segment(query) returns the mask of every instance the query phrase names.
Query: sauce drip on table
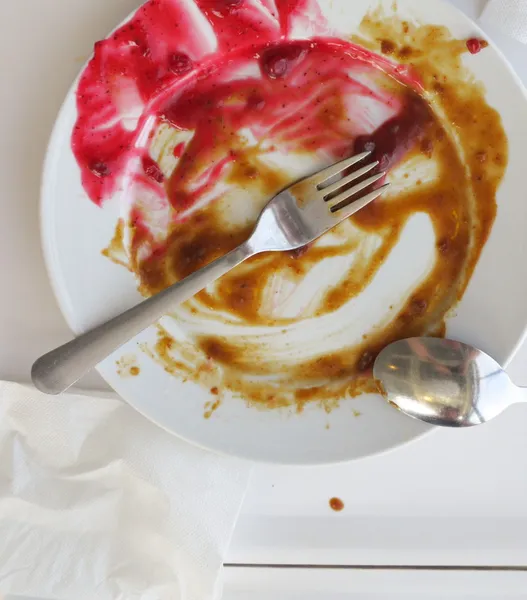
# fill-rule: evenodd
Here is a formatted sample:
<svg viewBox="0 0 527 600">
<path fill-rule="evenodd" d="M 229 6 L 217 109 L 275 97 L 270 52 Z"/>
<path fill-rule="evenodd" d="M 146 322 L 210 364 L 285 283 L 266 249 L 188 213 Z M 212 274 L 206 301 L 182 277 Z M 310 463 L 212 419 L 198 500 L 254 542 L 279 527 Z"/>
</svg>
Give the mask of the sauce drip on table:
<svg viewBox="0 0 527 600">
<path fill-rule="evenodd" d="M 334 497 L 330 499 L 329 504 L 331 509 L 336 512 L 341 512 L 344 508 L 345 507 L 344 503 L 340 498 Z"/>
</svg>

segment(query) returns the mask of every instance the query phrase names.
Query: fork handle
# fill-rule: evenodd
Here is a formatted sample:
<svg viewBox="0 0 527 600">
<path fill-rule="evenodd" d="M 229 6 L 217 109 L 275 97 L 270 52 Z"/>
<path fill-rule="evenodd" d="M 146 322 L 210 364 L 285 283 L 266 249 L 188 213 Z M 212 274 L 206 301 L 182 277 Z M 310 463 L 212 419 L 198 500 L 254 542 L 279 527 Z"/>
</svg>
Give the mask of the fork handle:
<svg viewBox="0 0 527 600">
<path fill-rule="evenodd" d="M 125 343 L 168 313 L 177 305 L 189 299 L 255 253 L 247 242 L 221 257 L 170 287 L 110 320 L 79 336 L 75 339 L 39 358 L 33 365 L 31 375 L 33 382 L 38 389 L 48 394 L 58 394 L 66 390 L 75 383 L 84 375 Z"/>
</svg>

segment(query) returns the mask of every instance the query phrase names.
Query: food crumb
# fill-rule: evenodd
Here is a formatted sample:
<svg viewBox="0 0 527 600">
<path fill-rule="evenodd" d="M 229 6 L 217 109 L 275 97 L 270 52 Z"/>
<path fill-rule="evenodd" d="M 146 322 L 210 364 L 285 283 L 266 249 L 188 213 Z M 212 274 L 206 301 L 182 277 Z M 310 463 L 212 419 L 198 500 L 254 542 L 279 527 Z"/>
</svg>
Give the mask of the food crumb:
<svg viewBox="0 0 527 600">
<path fill-rule="evenodd" d="M 336 497 L 334 497 L 330 499 L 329 504 L 330 507 L 333 511 L 338 512 L 342 511 L 344 508 L 344 502 L 340 499 Z"/>
<path fill-rule="evenodd" d="M 353 416 L 356 417 L 360 417 L 362 413 L 356 410 L 353 410 Z"/>
<path fill-rule="evenodd" d="M 476 153 L 475 158 L 481 163 L 482 163 L 486 162 L 487 158 L 487 152 L 485 151 L 480 151 Z"/>
<path fill-rule="evenodd" d="M 117 370 L 117 374 L 122 378 L 133 377 L 137 377 L 140 373 L 140 369 L 136 363 L 136 357 L 132 354 L 127 355 L 123 355 L 120 359 L 116 361 Z"/>
<path fill-rule="evenodd" d="M 384 54 L 392 54 L 395 50 L 395 44 L 390 40 L 385 39 L 381 41 L 381 52 Z"/>
<path fill-rule="evenodd" d="M 466 45 L 468 50 L 471 54 L 476 54 L 480 52 L 480 51 L 488 46 L 488 42 L 486 40 L 475 38 L 471 38 L 466 41 Z"/>
<path fill-rule="evenodd" d="M 449 240 L 446 238 L 442 238 L 442 239 L 438 241 L 437 246 L 441 254 L 445 254 L 448 252 L 449 248 Z"/>
</svg>

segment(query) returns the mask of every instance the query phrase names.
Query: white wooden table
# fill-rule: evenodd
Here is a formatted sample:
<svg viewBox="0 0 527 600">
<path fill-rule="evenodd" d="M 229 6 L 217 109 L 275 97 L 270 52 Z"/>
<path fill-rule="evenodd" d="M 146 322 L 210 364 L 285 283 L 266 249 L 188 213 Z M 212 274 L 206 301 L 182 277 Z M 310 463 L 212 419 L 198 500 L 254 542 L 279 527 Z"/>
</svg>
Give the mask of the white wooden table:
<svg viewBox="0 0 527 600">
<path fill-rule="evenodd" d="M 441 431 L 396 452 L 342 466 L 308 469 L 257 466 L 229 551 L 225 600 L 301 599 L 306 600 L 441 598 L 527 598 L 527 416 L 519 406 L 488 426 L 468 431 Z M 141 2 L 137 0 L 3 0 L 0 12 L 0 70 L 4 81 L 0 92 L 2 212 L 0 223 L 0 258 L 4 284 L 0 298 L 0 378 L 27 381 L 31 362 L 38 354 L 70 338 L 70 333 L 56 305 L 47 281 L 38 236 L 38 209 L 40 168 L 50 130 L 63 97 L 93 44 Z M 527 48 L 489 28 L 488 33 L 505 53 L 527 85 Z M 518 383 L 527 385 L 527 349 L 525 345 L 508 370 Z M 486 0 L 451 0 L 473 18 L 477 18 Z M 346 503 L 341 514 L 330 511 L 327 500 L 336 495 Z M 83 382 L 86 387 L 104 385 L 96 375 Z"/>
</svg>

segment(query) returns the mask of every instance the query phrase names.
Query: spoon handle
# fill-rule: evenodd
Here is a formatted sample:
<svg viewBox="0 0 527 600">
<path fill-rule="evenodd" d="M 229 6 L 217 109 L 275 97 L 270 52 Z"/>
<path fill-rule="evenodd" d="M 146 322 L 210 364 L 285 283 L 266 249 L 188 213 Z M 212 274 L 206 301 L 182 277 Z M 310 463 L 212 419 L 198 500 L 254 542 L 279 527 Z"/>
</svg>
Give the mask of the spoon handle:
<svg viewBox="0 0 527 600">
<path fill-rule="evenodd" d="M 91 369 L 128 341 L 172 310 L 179 304 L 189 299 L 217 279 L 254 254 L 253 250 L 245 243 L 224 256 L 216 260 L 179 282 L 112 319 L 79 336 L 75 339 L 39 358 L 33 365 L 31 375 L 33 382 L 38 389 L 48 394 L 58 394 L 69 388 Z"/>
</svg>

